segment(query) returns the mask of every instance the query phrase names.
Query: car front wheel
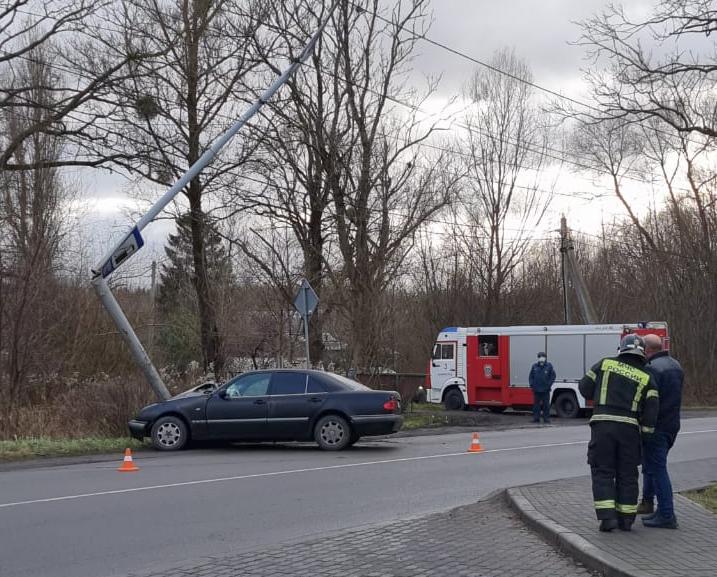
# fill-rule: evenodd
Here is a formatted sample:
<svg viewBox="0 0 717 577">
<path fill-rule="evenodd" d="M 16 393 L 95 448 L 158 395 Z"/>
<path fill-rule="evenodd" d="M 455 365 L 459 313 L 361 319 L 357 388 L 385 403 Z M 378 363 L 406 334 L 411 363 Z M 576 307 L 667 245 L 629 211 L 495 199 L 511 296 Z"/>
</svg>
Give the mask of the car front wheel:
<svg viewBox="0 0 717 577">
<path fill-rule="evenodd" d="M 338 415 L 326 415 L 317 421 L 314 431 L 314 436 L 315 440 L 321 449 L 326 450 L 337 451 L 345 448 L 350 445 L 352 437 L 352 432 L 350 427 L 346 420 Z"/>
<path fill-rule="evenodd" d="M 152 443 L 155 449 L 163 451 L 175 451 L 180 450 L 186 446 L 188 439 L 188 432 L 186 424 L 180 418 L 173 416 L 166 416 L 158 419 L 152 427 L 151 434 Z"/>
</svg>

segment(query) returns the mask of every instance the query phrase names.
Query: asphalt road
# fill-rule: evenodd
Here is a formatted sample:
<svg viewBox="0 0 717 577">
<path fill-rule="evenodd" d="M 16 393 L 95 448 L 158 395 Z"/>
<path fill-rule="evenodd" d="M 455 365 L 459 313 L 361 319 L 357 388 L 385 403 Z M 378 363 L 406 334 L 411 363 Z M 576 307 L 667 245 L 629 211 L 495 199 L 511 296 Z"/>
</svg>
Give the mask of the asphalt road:
<svg viewBox="0 0 717 577">
<path fill-rule="evenodd" d="M 471 437 L 466 433 L 393 438 L 361 443 L 348 452 L 322 453 L 311 445 L 245 446 L 170 454 L 144 453 L 136 460 L 142 471 L 126 475 L 115 471 L 119 461 L 0 472 L 0 577 L 113 577 L 167 567 L 209 555 L 231 554 L 333 533 L 349 528 L 420 516 L 475 502 L 495 489 L 586 474 L 585 453 L 589 429 L 584 425 L 487 432 L 480 435 L 484 453 L 466 454 Z M 717 417 L 687 419 L 671 457 L 674 462 L 717 457 Z"/>
</svg>

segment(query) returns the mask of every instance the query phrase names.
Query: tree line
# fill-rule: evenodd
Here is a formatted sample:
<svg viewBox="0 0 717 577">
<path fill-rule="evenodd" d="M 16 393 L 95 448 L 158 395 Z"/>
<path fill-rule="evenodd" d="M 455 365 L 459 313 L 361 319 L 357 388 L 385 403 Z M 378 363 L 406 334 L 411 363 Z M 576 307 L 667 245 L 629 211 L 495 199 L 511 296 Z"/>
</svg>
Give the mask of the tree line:
<svg viewBox="0 0 717 577">
<path fill-rule="evenodd" d="M 565 99 L 545 91 L 532 77 L 528 63 L 510 49 L 498 49 L 490 62 L 478 65 L 458 96 L 462 112 L 431 112 L 431 104 L 443 97 L 441 78 L 416 79 L 412 62 L 430 31 L 430 1 L 341 0 L 311 58 L 216 161 L 188 185 L 168 216 L 177 223 L 151 281 L 132 282 L 128 273 L 113 279 L 114 289 L 154 359 L 176 387 L 209 372 L 219 377 L 254 366 L 299 362 L 303 356 L 302 330 L 291 306 L 299 278 L 307 277 L 322 301 L 310 324 L 310 358 L 336 370 L 424 372 L 434 336 L 442 326 L 562 323 L 559 240 L 533 233 L 555 219 L 556 169 L 593 177 L 626 215 L 576 237 L 578 256 L 602 322 L 669 321 L 675 353 L 686 364 L 691 400 L 712 403 L 717 393 L 715 233 L 717 206 L 713 160 L 715 71 L 711 61 L 679 52 L 679 39 L 693 38 L 712 50 L 713 13 L 698 0 L 663 0 L 640 22 L 617 7 L 583 23 L 578 43 L 594 61 L 585 72 L 591 100 Z M 146 396 L 125 350 L 88 286 L 93 244 L 76 238 L 82 222 L 79 174 L 108 171 L 125 175 L 141 207 L 180 177 L 300 50 L 333 3 L 310 0 L 272 2 L 249 0 L 10 0 L 0 10 L 0 394 L 3 410 L 0 436 L 19 432 L 39 407 L 103 391 L 105 404 L 130 409 Z M 643 48 L 647 40 L 661 47 L 659 59 Z M 637 197 L 650 186 L 657 201 Z M 124 410 L 112 409 L 121 423 Z"/>
</svg>

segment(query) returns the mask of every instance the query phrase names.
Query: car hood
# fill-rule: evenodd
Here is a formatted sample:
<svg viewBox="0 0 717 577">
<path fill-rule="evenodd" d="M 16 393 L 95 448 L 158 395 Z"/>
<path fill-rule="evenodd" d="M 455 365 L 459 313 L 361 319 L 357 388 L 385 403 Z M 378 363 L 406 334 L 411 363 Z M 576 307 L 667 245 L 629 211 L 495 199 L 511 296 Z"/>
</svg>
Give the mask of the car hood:
<svg viewBox="0 0 717 577">
<path fill-rule="evenodd" d="M 186 398 L 207 396 L 205 395 L 207 394 L 199 391 L 189 390 L 178 394 L 168 399 L 169 401 L 174 400 Z"/>
</svg>

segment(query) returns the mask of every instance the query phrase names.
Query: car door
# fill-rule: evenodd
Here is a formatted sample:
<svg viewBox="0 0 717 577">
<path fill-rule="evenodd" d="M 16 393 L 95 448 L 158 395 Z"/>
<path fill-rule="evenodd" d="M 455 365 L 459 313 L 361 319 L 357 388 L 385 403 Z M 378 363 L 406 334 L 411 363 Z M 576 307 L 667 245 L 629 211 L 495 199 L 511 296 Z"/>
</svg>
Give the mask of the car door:
<svg viewBox="0 0 717 577">
<path fill-rule="evenodd" d="M 326 394 L 314 377 L 305 372 L 295 371 L 278 371 L 273 374 L 270 387 L 268 426 L 271 437 L 278 439 L 297 440 L 311 438 L 310 426 L 313 418 L 320 409 L 326 398 Z"/>
<path fill-rule="evenodd" d="M 207 422 L 208 436 L 215 439 L 238 440 L 250 439 L 259 440 L 267 437 L 268 393 L 272 372 L 242 374 L 216 393 L 207 402 Z"/>
</svg>

